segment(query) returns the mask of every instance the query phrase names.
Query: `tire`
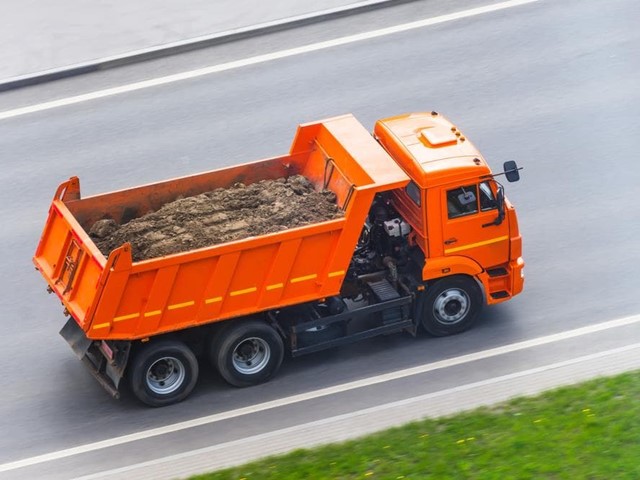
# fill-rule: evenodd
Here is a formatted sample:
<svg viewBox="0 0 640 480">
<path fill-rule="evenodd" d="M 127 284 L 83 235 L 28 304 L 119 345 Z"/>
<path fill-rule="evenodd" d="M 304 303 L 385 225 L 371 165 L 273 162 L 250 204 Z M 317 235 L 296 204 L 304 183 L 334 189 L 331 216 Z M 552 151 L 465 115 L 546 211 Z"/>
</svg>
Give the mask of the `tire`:
<svg viewBox="0 0 640 480">
<path fill-rule="evenodd" d="M 473 326 L 482 307 L 483 301 L 481 290 L 472 278 L 464 276 L 451 276 L 437 281 L 427 289 L 421 321 L 422 325 L 427 332 L 434 336 L 445 336 L 460 333 L 467 330 Z"/>
<path fill-rule="evenodd" d="M 232 320 L 228 326 L 220 330 L 211 343 L 209 350 L 209 357 L 212 365 L 220 374 L 225 381 L 236 387 L 245 387 L 265 382 L 275 374 L 281 365 L 284 355 L 284 347 L 282 339 L 276 330 L 264 322 L 255 320 L 242 321 Z"/>
<path fill-rule="evenodd" d="M 198 376 L 198 364 L 195 355 L 184 343 L 173 340 L 161 340 L 156 342 L 152 341 L 139 349 L 135 355 L 131 367 L 129 378 L 131 389 L 135 396 L 142 402 L 153 407 L 167 406 L 184 400 L 194 389 Z"/>
</svg>

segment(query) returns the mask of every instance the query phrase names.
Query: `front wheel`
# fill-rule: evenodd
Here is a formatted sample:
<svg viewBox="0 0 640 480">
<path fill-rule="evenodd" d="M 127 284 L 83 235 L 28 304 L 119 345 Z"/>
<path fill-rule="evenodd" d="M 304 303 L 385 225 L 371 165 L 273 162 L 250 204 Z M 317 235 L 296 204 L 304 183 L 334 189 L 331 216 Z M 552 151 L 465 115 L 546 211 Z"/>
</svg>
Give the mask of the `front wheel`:
<svg viewBox="0 0 640 480">
<path fill-rule="evenodd" d="M 231 320 L 229 324 L 218 333 L 210 345 L 209 356 L 212 365 L 229 384 L 239 387 L 244 387 L 264 382 L 273 376 L 281 365 L 284 355 L 284 347 L 282 339 L 276 330 L 264 322 L 253 320 L 245 321 Z"/>
<path fill-rule="evenodd" d="M 482 297 L 481 290 L 473 279 L 463 276 L 453 276 L 439 280 L 428 288 L 421 319 L 424 329 L 429 333 L 435 336 L 445 336 L 463 332 L 470 328 L 477 318 L 482 306 Z"/>
<path fill-rule="evenodd" d="M 145 344 L 136 354 L 131 366 L 129 378 L 132 391 L 139 400 L 148 405 L 154 407 L 166 406 L 184 400 L 192 391 L 195 386 L 198 375 L 198 365 L 195 355 L 184 343 L 172 340 L 162 340 Z"/>
</svg>

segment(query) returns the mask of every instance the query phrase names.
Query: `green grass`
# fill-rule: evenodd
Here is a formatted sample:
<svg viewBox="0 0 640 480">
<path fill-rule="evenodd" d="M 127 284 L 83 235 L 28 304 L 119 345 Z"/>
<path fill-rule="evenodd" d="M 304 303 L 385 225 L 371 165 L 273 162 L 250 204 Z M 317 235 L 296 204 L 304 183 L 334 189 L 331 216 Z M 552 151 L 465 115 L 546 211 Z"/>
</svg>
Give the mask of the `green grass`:
<svg viewBox="0 0 640 480">
<path fill-rule="evenodd" d="M 356 440 L 309 450 L 298 450 L 286 455 L 273 457 L 234 468 L 194 477 L 199 480 L 244 479 L 426 479 L 601 479 L 640 479 L 640 371 L 614 377 L 594 380 L 577 386 L 557 389 L 535 397 L 521 398 L 489 408 L 483 408 L 450 417 L 416 422 Z"/>
</svg>

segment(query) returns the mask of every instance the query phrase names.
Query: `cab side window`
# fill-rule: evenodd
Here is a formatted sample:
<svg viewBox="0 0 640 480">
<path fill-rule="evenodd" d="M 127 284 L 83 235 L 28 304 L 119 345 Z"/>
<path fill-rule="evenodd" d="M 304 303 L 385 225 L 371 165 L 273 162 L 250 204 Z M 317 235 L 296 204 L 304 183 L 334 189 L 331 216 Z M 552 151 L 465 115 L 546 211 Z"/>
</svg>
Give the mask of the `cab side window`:
<svg viewBox="0 0 640 480">
<path fill-rule="evenodd" d="M 417 206 L 421 206 L 421 200 L 420 189 L 413 181 L 409 181 L 411 182 L 405 187 L 405 191 L 406 193 Z"/>
<path fill-rule="evenodd" d="M 478 212 L 478 189 L 477 185 L 469 185 L 456 189 L 447 191 L 447 197 L 448 217 L 451 219 L 473 214 Z"/>
<path fill-rule="evenodd" d="M 480 198 L 480 207 L 481 211 L 486 211 L 498 208 L 497 207 L 497 202 L 494 194 L 492 190 L 489 182 L 483 182 L 479 184 Z"/>
</svg>

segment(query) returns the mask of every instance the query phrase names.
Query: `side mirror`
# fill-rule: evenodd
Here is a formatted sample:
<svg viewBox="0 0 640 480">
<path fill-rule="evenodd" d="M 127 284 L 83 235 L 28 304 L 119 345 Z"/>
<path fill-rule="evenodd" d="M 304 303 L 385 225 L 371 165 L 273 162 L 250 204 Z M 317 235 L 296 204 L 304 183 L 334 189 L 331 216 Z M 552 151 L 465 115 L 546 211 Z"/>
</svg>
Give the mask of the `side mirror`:
<svg viewBox="0 0 640 480">
<path fill-rule="evenodd" d="M 515 161 L 508 161 L 503 163 L 503 167 L 506 178 L 508 182 L 517 182 L 520 178 L 519 171 L 520 169 L 517 165 Z"/>
</svg>

